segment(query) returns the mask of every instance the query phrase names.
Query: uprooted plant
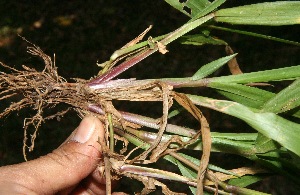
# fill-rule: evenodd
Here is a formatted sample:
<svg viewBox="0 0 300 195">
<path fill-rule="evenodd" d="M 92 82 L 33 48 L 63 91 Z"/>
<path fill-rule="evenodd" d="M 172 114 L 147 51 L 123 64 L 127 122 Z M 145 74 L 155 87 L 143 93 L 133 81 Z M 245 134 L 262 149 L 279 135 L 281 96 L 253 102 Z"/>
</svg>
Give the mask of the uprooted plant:
<svg viewBox="0 0 300 195">
<path fill-rule="evenodd" d="M 201 25 L 206 29 L 219 28 L 210 24 L 214 22 L 223 22 L 239 24 L 282 25 L 300 23 L 293 11 L 295 7 L 300 7 L 300 3 L 266 3 L 213 11 L 224 2 L 216 0 L 212 3 L 208 2 L 202 9 L 193 9 L 188 2 L 183 5 L 191 8 L 192 14 L 187 13 L 180 2 L 181 7 L 175 6 L 178 1 L 166 1 L 184 13 L 192 17 L 190 21 L 171 33 L 140 42 L 151 27 L 122 48 L 114 52 L 109 61 L 99 65 L 103 68 L 96 77 L 89 80 L 75 79 L 72 83 L 59 75 L 55 64 L 38 46 L 30 43 L 28 52 L 43 59 L 45 66 L 44 71 L 37 71 L 31 67 L 23 66 L 23 70 L 18 70 L 1 63 L 6 72 L 0 72 L 0 101 L 12 97 L 18 99 L 1 112 L 0 119 L 15 111 L 26 108 L 30 108 L 36 111 L 35 116 L 24 119 L 24 146 L 23 150 L 25 159 L 27 149 L 33 150 L 38 128 L 47 120 L 62 116 L 72 108 L 81 116 L 92 114 L 99 118 L 106 126 L 106 141 L 99 141 L 103 150 L 107 186 L 110 186 L 111 172 L 121 176 L 125 176 L 140 180 L 145 186 L 141 194 L 146 194 L 154 190 L 156 186 L 160 186 L 165 194 L 175 194 L 161 180 L 168 180 L 185 183 L 190 186 L 193 193 L 202 194 L 204 191 L 223 194 L 235 193 L 246 194 L 261 193 L 235 185 L 227 185 L 224 181 L 265 172 L 263 168 L 244 167 L 228 171 L 209 164 L 210 152 L 222 152 L 236 154 L 258 162 L 263 162 L 266 167 L 276 161 L 280 161 L 279 152 L 288 154 L 293 153 L 297 155 L 290 158 L 296 158 L 300 155 L 299 144 L 299 125 L 281 117 L 276 113 L 282 113 L 292 109 L 297 109 L 291 114 L 295 117 L 299 117 L 299 99 L 296 94 L 298 90 L 300 73 L 298 66 L 243 74 L 240 70 L 233 51 L 226 42 L 203 33 L 183 37 L 184 42 L 189 43 L 225 45 L 228 56 L 221 58 L 203 66 L 193 76 L 186 78 L 171 78 L 142 80 L 130 79 L 114 79 L 118 75 L 157 51 L 163 54 L 168 52 L 165 46 Z M 237 117 L 246 122 L 259 132 L 229 135 L 210 131 L 209 125 L 205 117 L 196 105 L 200 105 L 209 108 Z M 112 103 L 113 100 L 141 101 L 157 101 L 162 102 L 162 118 L 156 119 L 117 110 Z M 199 129 L 195 130 L 175 125 L 168 124 L 169 111 L 175 101 L 191 114 L 199 123 Z M 226 101 L 176 92 L 176 88 L 185 87 L 208 87 L 216 90 L 233 101 Z M 255 87 L 268 85 L 264 82 L 276 80 L 292 80 L 297 80 L 281 92 L 276 94 Z M 143 164 L 154 163 L 161 157 L 180 168 L 181 175 L 162 170 L 142 166 Z M 129 141 L 144 151 L 137 155 L 133 155 L 134 150 L 130 151 L 122 150 L 117 152 L 114 148 L 116 140 L 121 140 L 127 145 Z M 205 78 L 227 63 L 233 75 L 219 77 Z M 69 109 L 45 116 L 45 111 L 60 104 L 69 104 Z M 201 159 L 199 160 L 180 152 L 182 148 L 202 151 Z M 253 33 L 249 35 L 292 43 L 287 41 Z M 143 126 L 158 130 L 156 134 L 140 130 Z M 35 130 L 33 134 L 27 135 L 28 128 L 33 126 Z M 289 173 L 284 172 L 298 183 L 300 181 Z M 286 10 L 284 17 L 274 13 Z M 268 161 L 267 157 L 272 157 L 274 162 Z M 111 194 L 111 189 L 107 187 L 107 194 Z M 288 142 L 280 137 L 290 138 Z M 275 141 L 282 145 L 285 149 L 278 146 Z M 261 6 L 266 9 L 257 11 Z M 269 17 L 276 17 L 272 21 Z M 282 94 L 289 94 L 288 98 Z"/>
</svg>

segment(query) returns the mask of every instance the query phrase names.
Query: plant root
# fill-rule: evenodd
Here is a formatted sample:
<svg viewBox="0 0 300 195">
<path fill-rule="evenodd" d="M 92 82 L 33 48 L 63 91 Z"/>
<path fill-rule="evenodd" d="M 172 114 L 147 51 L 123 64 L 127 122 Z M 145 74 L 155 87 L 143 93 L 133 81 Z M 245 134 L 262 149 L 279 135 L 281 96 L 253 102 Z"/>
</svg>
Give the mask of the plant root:
<svg viewBox="0 0 300 195">
<path fill-rule="evenodd" d="M 94 82 L 95 79 L 88 80 L 80 79 L 74 79 L 73 83 L 58 75 L 57 69 L 51 58 L 47 55 L 38 47 L 33 44 L 28 49 L 28 53 L 43 59 L 45 66 L 41 72 L 23 65 L 21 71 L 0 62 L 0 66 L 9 71 L 4 72 L 0 72 L 0 101 L 10 98 L 17 100 L 10 104 L 7 108 L 0 112 L 0 119 L 5 117 L 14 111 L 19 111 L 25 108 L 29 108 L 37 112 L 35 115 L 24 120 L 24 130 L 23 153 L 25 160 L 27 150 L 32 151 L 39 127 L 46 121 L 55 118 L 60 118 L 71 110 L 75 110 L 81 118 L 89 113 L 97 116 L 104 124 L 108 124 L 108 115 L 112 116 L 112 122 L 113 126 L 125 130 L 128 128 L 138 129 L 140 125 L 123 118 L 122 113 L 115 109 L 111 100 L 146 101 L 159 101 L 163 103 L 163 114 L 159 124 L 160 128 L 156 138 L 148 150 L 133 159 L 130 164 L 138 160 L 145 160 L 151 151 L 150 161 L 154 162 L 163 155 L 174 153 L 181 148 L 175 149 L 168 149 L 169 143 L 165 144 L 161 143 L 161 139 L 167 127 L 167 121 L 168 111 L 172 104 L 173 98 L 194 116 L 201 124 L 201 131 L 204 147 L 201 166 L 198 171 L 198 191 L 202 194 L 204 177 L 208 163 L 211 145 L 210 134 L 208 124 L 200 111 L 191 102 L 186 96 L 172 91 L 173 87 L 161 81 L 147 81 L 131 79 L 113 80 L 106 80 L 102 82 Z M 108 125 L 106 125 L 107 130 L 105 138 L 100 144 L 104 146 L 105 168 L 106 175 L 110 181 L 110 170 L 113 170 L 119 174 L 131 177 L 141 181 L 146 185 L 141 194 L 146 194 L 154 190 L 156 186 L 160 186 L 165 194 L 174 194 L 162 183 L 153 178 L 139 175 L 119 173 L 115 170 L 110 162 L 115 159 L 120 161 L 126 157 L 109 150 Z M 49 115 L 45 114 L 45 110 L 50 110 L 60 104 L 67 104 L 69 108 Z M 34 131 L 29 140 L 28 130 L 33 125 Z M 197 139 L 200 133 L 197 133 L 191 137 L 191 143 Z M 172 142 L 177 142 L 180 147 L 184 145 L 180 140 L 173 138 Z M 114 135 L 114 139 L 123 140 L 122 136 Z M 158 146 L 164 146 L 160 150 Z M 107 193 L 112 193 L 109 189 Z M 126 151 L 122 150 L 121 154 Z M 123 142 L 127 145 L 127 141 Z"/>
</svg>

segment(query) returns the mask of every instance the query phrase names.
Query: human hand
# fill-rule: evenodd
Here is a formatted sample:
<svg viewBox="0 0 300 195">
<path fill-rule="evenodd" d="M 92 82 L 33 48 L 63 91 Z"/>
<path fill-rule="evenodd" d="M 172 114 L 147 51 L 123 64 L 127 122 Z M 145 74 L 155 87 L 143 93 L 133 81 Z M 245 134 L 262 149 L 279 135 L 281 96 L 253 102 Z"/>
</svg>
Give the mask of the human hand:
<svg viewBox="0 0 300 195">
<path fill-rule="evenodd" d="M 100 145 L 98 143 L 98 138 L 104 141 L 104 129 L 102 124 L 96 117 L 88 116 L 82 120 L 80 124 L 63 144 L 51 153 L 34 160 L 14 165 L 0 167 L 0 194 L 83 194 L 105 194 L 105 179 L 97 169 L 97 165 L 99 164 L 101 157 Z M 124 194 L 122 193 L 113 193 L 116 194 Z"/>
</svg>

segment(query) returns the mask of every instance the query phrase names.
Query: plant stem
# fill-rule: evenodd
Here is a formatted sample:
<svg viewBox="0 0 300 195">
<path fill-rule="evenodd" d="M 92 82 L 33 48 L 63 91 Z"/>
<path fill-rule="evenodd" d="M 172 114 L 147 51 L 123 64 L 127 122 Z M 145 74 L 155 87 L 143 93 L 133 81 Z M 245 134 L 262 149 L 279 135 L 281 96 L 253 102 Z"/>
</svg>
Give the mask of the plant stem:
<svg viewBox="0 0 300 195">
<path fill-rule="evenodd" d="M 112 117 L 111 113 L 108 114 L 109 129 L 110 143 L 109 141 L 110 145 L 110 151 L 113 152 L 114 152 L 114 131 Z"/>
<path fill-rule="evenodd" d="M 102 152 L 104 164 L 105 170 L 105 179 L 106 189 L 106 193 L 107 195 L 111 195 L 111 164 L 109 160 L 109 157 L 107 153 L 108 151 L 106 150 L 108 150 L 106 146 L 106 144 L 104 140 L 105 139 L 100 139 L 100 137 L 98 137 L 98 142 L 100 145 L 103 151 Z"/>
<path fill-rule="evenodd" d="M 89 82 L 88 85 L 91 84 L 100 83 L 111 80 L 120 74 L 133 66 L 144 59 L 157 51 L 157 49 L 147 49 L 144 51 L 142 51 L 138 53 L 138 54 L 126 61 L 122 63 L 118 66 L 112 69 L 100 76 Z"/>
<path fill-rule="evenodd" d="M 121 114 L 124 120 L 140 125 L 148 127 L 154 129 L 159 129 L 158 121 L 157 120 L 152 118 L 139 115 L 127 112 L 119 111 Z M 195 130 L 184 127 L 182 127 L 175 125 L 171 124 L 167 124 L 166 131 L 167 132 L 173 133 L 175 134 L 184 136 L 189 137 L 193 137 L 196 133 L 196 131 Z M 103 115 L 105 114 L 103 110 L 102 110 L 100 106 L 92 104 L 88 105 L 88 110 L 95 113 Z"/>
<path fill-rule="evenodd" d="M 126 164 L 123 164 L 119 169 L 120 172 L 123 173 L 128 173 L 138 175 L 143 175 L 141 176 L 156 178 L 166 180 L 181 182 L 194 187 L 198 184 L 197 183 L 195 179 L 191 179 L 180 175 L 175 173 L 170 172 L 158 169 L 156 169 L 145 167 L 138 166 Z"/>
<path fill-rule="evenodd" d="M 157 43 L 153 48 L 149 48 L 144 51 L 139 52 L 138 54 L 126 61 L 122 63 L 118 66 L 114 68 L 102 75 L 92 80 L 88 83 L 88 85 L 97 83 L 101 83 L 105 81 L 109 81 L 136 64 L 144 59 L 159 50 Z M 206 22 L 214 17 L 214 13 L 212 13 L 208 15 L 191 22 L 188 22 L 176 30 L 171 33 L 168 34 L 165 38 L 160 41 L 161 44 L 166 45 L 172 42 L 178 38 L 189 32 L 202 24 Z"/>
<path fill-rule="evenodd" d="M 136 50 L 146 46 L 149 45 L 148 39 L 147 41 L 144 41 L 140 43 L 138 43 L 129 47 L 127 47 L 122 49 L 116 50 L 112 55 L 111 54 L 110 61 L 114 61 L 115 60 L 121 56 L 122 56 L 135 51 Z M 152 41 L 159 41 L 167 36 L 167 34 L 165 35 L 163 35 L 153 38 Z"/>
<path fill-rule="evenodd" d="M 214 78 L 207 78 L 196 80 L 192 80 L 190 76 L 185 78 L 171 78 L 151 79 L 140 80 L 130 79 L 121 79 L 105 81 L 98 83 L 93 83 L 91 82 L 87 84 L 87 87 L 91 89 L 92 90 L 98 90 L 112 88 L 124 87 L 128 87 L 146 85 L 155 82 L 159 82 L 157 81 L 163 82 L 174 88 L 193 87 L 206 87 L 213 81 L 212 79 Z"/>
<path fill-rule="evenodd" d="M 187 165 L 196 171 L 198 170 L 199 166 L 189 160 L 185 158 L 179 154 L 175 152 L 171 152 L 171 153 L 168 154 L 172 156 L 173 156 L 173 157 Z"/>
<path fill-rule="evenodd" d="M 210 186 L 204 186 L 204 188 L 208 191 L 215 192 L 215 194 L 228 195 L 232 195 L 232 193 L 225 192 L 225 191 L 214 188 Z"/>
</svg>

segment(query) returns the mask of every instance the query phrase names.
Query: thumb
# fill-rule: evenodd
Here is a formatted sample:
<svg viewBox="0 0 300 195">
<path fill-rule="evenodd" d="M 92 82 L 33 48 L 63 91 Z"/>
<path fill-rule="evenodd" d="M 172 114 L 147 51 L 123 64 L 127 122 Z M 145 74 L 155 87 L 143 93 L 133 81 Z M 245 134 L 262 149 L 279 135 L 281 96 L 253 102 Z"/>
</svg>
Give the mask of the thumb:
<svg viewBox="0 0 300 195">
<path fill-rule="evenodd" d="M 88 116 L 83 119 L 79 126 L 62 145 L 51 153 L 47 155 L 34 160 L 16 165 L 12 165 L 9 175 L 15 179 L 21 186 L 25 186 L 29 190 L 38 194 L 53 194 L 61 190 L 69 188 L 77 184 L 95 170 L 100 160 L 101 153 L 99 150 L 100 146 L 98 143 L 98 138 L 104 140 L 104 129 L 101 122 L 96 117 Z"/>
</svg>

